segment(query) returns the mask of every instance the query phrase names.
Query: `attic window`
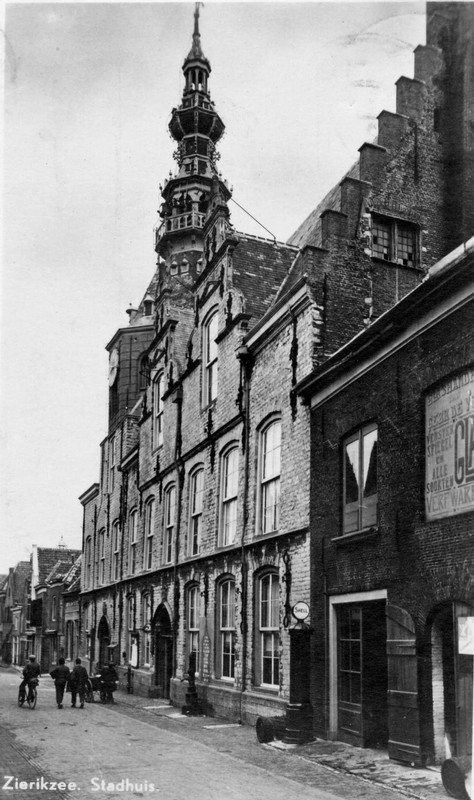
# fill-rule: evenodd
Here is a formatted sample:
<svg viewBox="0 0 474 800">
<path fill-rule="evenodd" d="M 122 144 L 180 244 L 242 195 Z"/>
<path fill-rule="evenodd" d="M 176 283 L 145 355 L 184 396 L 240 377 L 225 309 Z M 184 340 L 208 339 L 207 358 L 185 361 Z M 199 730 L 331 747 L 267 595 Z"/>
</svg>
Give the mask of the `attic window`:
<svg viewBox="0 0 474 800">
<path fill-rule="evenodd" d="M 153 301 L 150 299 L 146 299 L 143 304 L 144 312 L 143 310 L 144 316 L 150 316 L 153 312 Z"/>
<path fill-rule="evenodd" d="M 374 217 L 372 221 L 372 255 L 377 258 L 406 266 L 416 266 L 418 262 L 418 231 L 415 225 L 398 220 Z"/>
</svg>

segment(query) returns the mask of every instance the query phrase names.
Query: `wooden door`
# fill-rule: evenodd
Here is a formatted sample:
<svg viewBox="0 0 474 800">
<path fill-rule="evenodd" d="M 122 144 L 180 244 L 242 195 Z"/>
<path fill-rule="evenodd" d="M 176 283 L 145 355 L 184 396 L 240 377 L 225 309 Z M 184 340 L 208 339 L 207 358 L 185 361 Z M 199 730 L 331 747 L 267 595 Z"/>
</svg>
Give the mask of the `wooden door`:
<svg viewBox="0 0 474 800">
<path fill-rule="evenodd" d="M 395 760 L 417 765 L 422 765 L 419 716 L 415 625 L 410 615 L 404 609 L 391 605 L 386 605 L 387 631 L 388 693 L 387 691 L 389 740 L 388 745 L 389 756 Z"/>
</svg>

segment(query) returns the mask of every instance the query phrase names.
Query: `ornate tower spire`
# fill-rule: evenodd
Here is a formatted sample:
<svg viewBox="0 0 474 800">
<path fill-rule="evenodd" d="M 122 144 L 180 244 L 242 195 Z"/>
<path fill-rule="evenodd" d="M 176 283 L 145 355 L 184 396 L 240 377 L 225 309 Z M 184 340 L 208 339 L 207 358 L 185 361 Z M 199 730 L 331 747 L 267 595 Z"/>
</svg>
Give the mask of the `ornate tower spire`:
<svg viewBox="0 0 474 800">
<path fill-rule="evenodd" d="M 181 104 L 173 109 L 169 126 L 170 133 L 178 144 L 174 156 L 178 166 L 177 172 L 169 177 L 160 188 L 163 200 L 160 211 L 162 222 L 156 233 L 156 251 L 165 261 L 177 265 L 182 258 L 190 265 L 197 262 L 203 250 L 203 227 L 218 185 L 220 195 L 226 203 L 231 195 L 226 182 L 222 180 L 216 166 L 219 156 L 215 146 L 223 135 L 225 127 L 212 103 L 208 84 L 211 67 L 201 48 L 201 38 L 199 30 L 199 3 L 196 3 L 192 47 L 182 66 L 185 82 Z"/>
</svg>

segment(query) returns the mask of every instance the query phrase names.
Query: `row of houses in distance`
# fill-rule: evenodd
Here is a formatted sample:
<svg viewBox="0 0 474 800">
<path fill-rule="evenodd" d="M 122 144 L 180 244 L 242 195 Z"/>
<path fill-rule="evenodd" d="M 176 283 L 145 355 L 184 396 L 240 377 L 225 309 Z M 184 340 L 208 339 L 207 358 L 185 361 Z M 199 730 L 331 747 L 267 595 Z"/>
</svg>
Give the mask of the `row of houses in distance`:
<svg viewBox="0 0 474 800">
<path fill-rule="evenodd" d="M 21 561 L 9 569 L 8 575 L 1 576 L 0 587 L 0 659 L 2 664 L 23 666 L 30 654 L 34 654 L 43 671 L 48 671 L 61 656 L 72 662 L 78 654 L 79 630 L 79 606 L 80 574 L 82 557 L 80 550 L 67 548 L 63 543 L 56 548 L 46 548 L 34 546 L 29 561 Z"/>
</svg>

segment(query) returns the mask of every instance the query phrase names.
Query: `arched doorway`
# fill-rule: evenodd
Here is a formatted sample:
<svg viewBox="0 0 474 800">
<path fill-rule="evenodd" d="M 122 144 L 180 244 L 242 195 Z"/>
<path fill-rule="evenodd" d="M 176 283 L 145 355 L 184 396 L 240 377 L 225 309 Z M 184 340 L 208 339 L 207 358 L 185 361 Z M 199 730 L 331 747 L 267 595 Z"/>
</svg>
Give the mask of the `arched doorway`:
<svg viewBox="0 0 474 800">
<path fill-rule="evenodd" d="M 468 755 L 472 752 L 472 694 L 473 690 L 472 671 L 472 656 L 459 654 L 458 637 L 458 621 L 459 617 L 474 616 L 471 605 L 459 602 L 452 602 L 438 607 L 431 616 L 431 672 L 433 707 L 433 741 L 435 761 L 439 763 L 453 756 L 460 757 Z"/>
<path fill-rule="evenodd" d="M 98 662 L 101 666 L 108 663 L 108 649 L 110 642 L 110 632 L 108 623 L 104 614 L 99 621 L 97 636 L 99 643 Z"/>
<path fill-rule="evenodd" d="M 171 623 L 168 611 L 164 605 L 160 605 L 155 612 L 153 623 L 154 629 L 155 671 L 155 684 L 157 688 L 159 696 L 169 700 L 170 694 L 170 683 L 172 675 L 172 653 L 173 649 L 172 642 L 172 634 Z"/>
</svg>

